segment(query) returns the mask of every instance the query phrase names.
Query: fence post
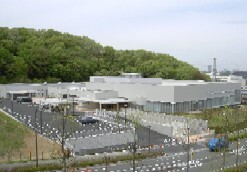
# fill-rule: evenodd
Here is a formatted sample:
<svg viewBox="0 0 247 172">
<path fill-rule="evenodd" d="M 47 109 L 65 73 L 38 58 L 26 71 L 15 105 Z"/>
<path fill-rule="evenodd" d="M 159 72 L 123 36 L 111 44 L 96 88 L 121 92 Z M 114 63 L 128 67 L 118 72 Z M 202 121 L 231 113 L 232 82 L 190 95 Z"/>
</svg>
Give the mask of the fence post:
<svg viewBox="0 0 247 172">
<path fill-rule="evenodd" d="M 29 152 L 29 159 L 31 162 L 31 152 Z"/>
</svg>

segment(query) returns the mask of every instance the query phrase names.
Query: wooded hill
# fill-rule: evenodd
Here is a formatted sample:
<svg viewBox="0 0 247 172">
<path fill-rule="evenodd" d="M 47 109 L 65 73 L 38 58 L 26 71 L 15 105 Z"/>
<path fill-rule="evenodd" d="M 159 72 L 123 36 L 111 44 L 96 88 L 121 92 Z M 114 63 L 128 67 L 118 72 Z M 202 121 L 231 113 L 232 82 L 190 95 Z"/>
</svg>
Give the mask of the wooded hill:
<svg viewBox="0 0 247 172">
<path fill-rule="evenodd" d="M 85 36 L 76 36 L 66 33 L 62 33 L 51 29 L 45 30 L 39 30 L 23 28 L 15 28 L 11 29 L 4 27 L 0 27 L 0 83 L 23 82 L 54 82 L 89 81 L 89 76 L 96 75 L 109 75 L 114 76 L 118 75 L 122 72 L 138 72 L 142 73 L 144 77 L 160 77 L 166 79 L 184 79 L 188 80 L 193 79 L 208 79 L 205 75 L 201 74 L 198 70 L 191 65 L 187 63 L 180 61 L 173 57 L 167 54 L 159 54 L 143 50 L 116 50 L 112 47 L 108 46 L 103 46 L 91 39 Z"/>
</svg>

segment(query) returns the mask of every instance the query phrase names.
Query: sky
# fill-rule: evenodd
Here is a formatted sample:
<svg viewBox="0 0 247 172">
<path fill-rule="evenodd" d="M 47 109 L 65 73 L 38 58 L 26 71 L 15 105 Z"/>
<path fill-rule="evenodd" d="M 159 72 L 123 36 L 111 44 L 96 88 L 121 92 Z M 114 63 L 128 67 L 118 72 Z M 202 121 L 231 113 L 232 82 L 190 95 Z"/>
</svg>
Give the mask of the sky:
<svg viewBox="0 0 247 172">
<path fill-rule="evenodd" d="M 226 69 L 231 70 L 247 70 L 247 0 L 20 0 L 0 0 L 0 27 L 23 27 L 39 29 L 52 29 L 80 36 L 87 36 L 104 46 L 111 46 L 116 49 L 144 49 L 150 51 L 169 54 L 180 60 L 184 61 L 193 65 L 201 70 L 207 70 L 207 66 L 213 64 L 213 58 L 217 58 L 217 69 L 222 70 Z"/>
</svg>

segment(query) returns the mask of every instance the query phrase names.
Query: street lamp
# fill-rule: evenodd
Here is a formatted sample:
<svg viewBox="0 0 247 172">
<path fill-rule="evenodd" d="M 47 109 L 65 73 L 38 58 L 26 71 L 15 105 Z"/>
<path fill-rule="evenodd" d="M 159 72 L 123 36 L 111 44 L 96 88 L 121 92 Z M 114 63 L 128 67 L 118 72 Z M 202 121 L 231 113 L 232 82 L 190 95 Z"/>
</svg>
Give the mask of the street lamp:
<svg viewBox="0 0 247 172">
<path fill-rule="evenodd" d="M 40 131 L 42 136 L 43 132 L 43 128 L 42 130 L 43 126 L 43 122 L 42 115 L 43 117 L 42 112 L 40 109 Z"/>
<path fill-rule="evenodd" d="M 73 107 L 72 111 L 73 117 L 74 115 L 74 95 L 72 98 L 72 109 Z"/>
<path fill-rule="evenodd" d="M 13 117 L 13 100 L 11 100 L 11 114 Z"/>
<path fill-rule="evenodd" d="M 137 171 L 135 170 L 136 168 L 136 164 L 135 160 L 136 156 L 135 158 L 136 152 L 137 146 L 136 148 L 137 144 L 136 146 L 136 141 L 135 138 L 133 143 L 129 143 L 129 147 L 132 151 L 133 156 L 132 160 L 133 172 Z"/>
<path fill-rule="evenodd" d="M 62 123 L 62 134 L 61 132 L 62 136 L 61 141 L 62 142 L 61 147 L 62 145 L 63 159 L 63 168 L 65 172 L 66 170 L 66 153 L 64 148 L 65 144 L 65 138 L 66 140 L 65 136 L 66 136 L 65 132 L 66 126 L 65 128 L 67 120 L 66 118 L 68 114 L 68 110 L 70 107 L 66 105 L 67 106 L 64 106 L 63 114 Z"/>
<path fill-rule="evenodd" d="M 37 124 L 36 120 L 38 108 L 37 108 L 35 112 L 35 124 L 34 125 L 35 129 L 34 127 L 35 131 L 35 140 L 36 154 L 36 167 L 38 167 L 38 148 L 37 135 Z"/>
<path fill-rule="evenodd" d="M 189 171 L 189 161 L 190 147 L 190 136 L 189 138 L 190 132 L 189 134 L 190 131 L 190 129 L 187 123 L 187 130 L 188 144 L 187 157 L 187 172 Z"/>
<path fill-rule="evenodd" d="M 105 160 L 105 172 L 109 171 L 108 170 L 108 166 L 110 159 L 111 158 L 106 156 L 106 155 L 104 156 Z"/>
<path fill-rule="evenodd" d="M 129 106 L 126 104 L 124 104 L 125 110 L 125 130 L 126 128 L 126 108 Z"/>
<path fill-rule="evenodd" d="M 147 127 L 149 130 L 149 148 L 148 146 L 149 150 L 149 157 L 150 155 L 150 130 L 151 126 L 147 126 Z"/>
<path fill-rule="evenodd" d="M 225 116 L 225 127 L 226 125 L 225 131 L 226 129 L 224 137 L 225 141 L 229 140 L 228 139 L 228 122 L 227 115 L 224 111 L 223 113 L 223 116 Z M 223 171 L 225 168 L 225 159 L 226 145 L 224 145 L 223 158 Z"/>
</svg>

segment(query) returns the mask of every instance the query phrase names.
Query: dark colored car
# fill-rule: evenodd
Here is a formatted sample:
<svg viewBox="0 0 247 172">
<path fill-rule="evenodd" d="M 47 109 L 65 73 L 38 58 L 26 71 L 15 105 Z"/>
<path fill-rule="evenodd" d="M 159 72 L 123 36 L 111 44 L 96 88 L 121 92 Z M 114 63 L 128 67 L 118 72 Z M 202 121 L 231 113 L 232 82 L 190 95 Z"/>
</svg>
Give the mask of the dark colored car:
<svg viewBox="0 0 247 172">
<path fill-rule="evenodd" d="M 92 117 L 84 117 L 78 121 L 82 124 L 92 124 L 100 122 L 99 121 L 99 120 Z"/>
<path fill-rule="evenodd" d="M 16 99 L 18 103 L 23 104 L 32 104 L 32 98 L 30 97 L 17 97 L 17 99 Z"/>
</svg>

